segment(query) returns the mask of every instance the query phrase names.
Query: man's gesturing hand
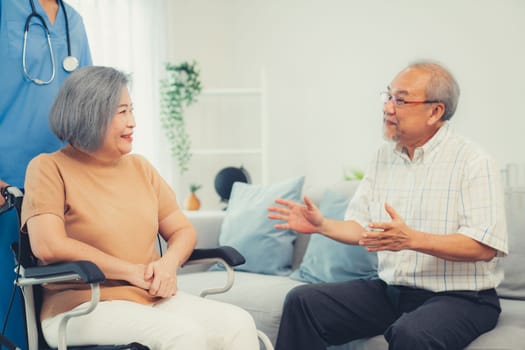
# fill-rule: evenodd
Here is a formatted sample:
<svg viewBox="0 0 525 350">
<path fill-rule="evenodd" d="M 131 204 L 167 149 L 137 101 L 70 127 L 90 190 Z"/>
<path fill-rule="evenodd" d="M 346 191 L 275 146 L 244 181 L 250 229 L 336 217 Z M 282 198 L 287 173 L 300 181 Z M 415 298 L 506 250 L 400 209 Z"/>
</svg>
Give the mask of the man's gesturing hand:
<svg viewBox="0 0 525 350">
<path fill-rule="evenodd" d="M 422 239 L 423 234 L 414 230 L 407 226 L 399 214 L 387 203 L 385 203 L 385 209 L 393 221 L 387 222 L 373 222 L 369 224 L 369 228 L 374 231 L 364 233 L 362 238 L 359 242 L 360 246 L 365 246 L 368 251 L 372 252 L 389 250 L 387 251 L 397 251 L 414 248 L 416 240 Z"/>
<path fill-rule="evenodd" d="M 284 223 L 275 225 L 275 228 L 280 229 L 288 229 L 303 233 L 312 233 L 319 232 L 323 221 L 323 217 L 320 211 L 306 195 L 304 201 L 305 205 L 282 199 L 277 199 L 274 201 L 282 206 L 270 206 L 268 209 L 269 213 L 268 218 L 275 220 L 279 220 L 284 221 Z"/>
</svg>

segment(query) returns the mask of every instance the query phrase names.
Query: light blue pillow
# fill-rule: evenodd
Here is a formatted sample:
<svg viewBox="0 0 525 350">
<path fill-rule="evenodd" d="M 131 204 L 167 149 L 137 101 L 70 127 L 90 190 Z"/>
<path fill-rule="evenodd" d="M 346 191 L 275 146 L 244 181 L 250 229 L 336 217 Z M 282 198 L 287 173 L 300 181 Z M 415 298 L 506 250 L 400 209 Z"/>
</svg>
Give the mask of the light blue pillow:
<svg viewBox="0 0 525 350">
<path fill-rule="evenodd" d="M 299 268 L 291 274 L 290 278 L 301 281 L 313 283 L 328 282 L 339 282 L 362 278 L 368 279 L 377 278 L 377 254 L 373 253 L 367 252 L 364 247 L 344 244 L 331 239 L 319 234 L 313 234 L 310 238 L 306 251 L 301 264 Z M 324 216 L 333 219 L 342 220 L 349 202 L 350 197 L 330 191 L 326 191 L 323 195 L 319 207 Z"/>
<path fill-rule="evenodd" d="M 291 271 L 293 252 L 293 243 L 296 237 L 296 232 L 289 230 L 279 230 L 274 228 L 276 221 L 269 219 L 267 208 L 274 204 L 275 198 L 282 198 L 294 201 L 301 201 L 304 176 L 294 179 L 270 185 L 252 185 L 238 182 L 233 185 L 226 214 L 222 224 L 219 240 L 220 245 L 228 245 L 237 249 L 246 258 L 246 263 L 237 267 L 235 269 L 250 272 L 275 275 L 288 275 Z"/>
</svg>

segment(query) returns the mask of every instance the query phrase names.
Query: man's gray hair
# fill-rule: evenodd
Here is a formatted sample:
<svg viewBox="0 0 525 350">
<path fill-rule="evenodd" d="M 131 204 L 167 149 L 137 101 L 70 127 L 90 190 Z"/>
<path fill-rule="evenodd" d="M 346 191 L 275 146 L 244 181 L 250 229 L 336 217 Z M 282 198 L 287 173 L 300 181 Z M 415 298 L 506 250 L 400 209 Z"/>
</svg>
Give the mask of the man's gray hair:
<svg viewBox="0 0 525 350">
<path fill-rule="evenodd" d="M 50 127 L 60 140 L 65 141 L 78 148 L 91 152 L 95 151 L 102 145 L 109 125 L 119 105 L 123 88 L 129 84 L 129 76 L 113 68 L 96 66 L 88 66 L 75 71 L 65 80 L 56 97 L 49 116 Z"/>
<path fill-rule="evenodd" d="M 407 68 L 412 68 L 424 70 L 430 73 L 431 75 L 429 82 L 426 89 L 426 100 L 437 100 L 443 102 L 445 106 L 445 111 L 441 119 L 444 121 L 451 119 L 456 110 L 460 93 L 460 89 L 458 83 L 450 72 L 440 64 L 432 61 L 418 61 L 409 65 Z"/>
</svg>

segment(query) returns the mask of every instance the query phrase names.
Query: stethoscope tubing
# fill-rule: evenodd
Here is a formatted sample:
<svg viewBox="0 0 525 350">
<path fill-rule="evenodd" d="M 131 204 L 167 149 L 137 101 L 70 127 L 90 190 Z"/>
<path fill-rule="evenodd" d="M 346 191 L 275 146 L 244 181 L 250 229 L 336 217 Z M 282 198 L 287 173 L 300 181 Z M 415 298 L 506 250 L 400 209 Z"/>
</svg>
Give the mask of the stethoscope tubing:
<svg viewBox="0 0 525 350">
<path fill-rule="evenodd" d="M 30 0 L 32 6 L 33 12 L 27 17 L 25 25 L 23 47 L 22 58 L 22 62 L 24 74 L 28 79 L 32 81 L 38 85 L 46 85 L 52 82 L 55 76 L 56 72 L 56 65 L 52 48 L 50 33 L 48 28 L 44 20 L 40 14 L 36 13 L 34 7 L 33 0 Z M 26 64 L 26 57 L 27 37 L 28 35 L 30 22 L 33 17 L 35 17 L 39 19 L 43 25 L 43 28 L 45 32 L 46 38 L 48 44 L 48 48 L 51 59 L 52 67 L 52 73 L 50 78 L 46 81 L 36 78 L 32 78 L 29 74 Z"/>
<path fill-rule="evenodd" d="M 50 83 L 54 80 L 56 73 L 56 64 L 52 46 L 50 32 L 44 19 L 41 15 L 37 13 L 33 0 L 29 0 L 31 7 L 31 12 L 26 19 L 24 30 L 22 57 L 22 62 L 24 77 L 38 85 L 46 85 Z M 37 18 L 41 23 L 45 32 L 47 42 L 51 60 L 52 68 L 52 72 L 50 78 L 47 80 L 43 80 L 36 78 L 30 76 L 27 68 L 26 59 L 27 38 L 31 21 L 33 18 Z M 57 0 L 57 2 L 62 9 L 64 15 L 66 31 L 67 50 L 68 54 L 63 65 L 66 71 L 72 71 L 76 69 L 78 65 L 78 61 L 71 54 L 71 49 L 68 16 L 64 4 L 62 0 Z M 64 63 L 69 59 L 77 61 L 76 65 L 74 64 L 70 69 L 70 66 Z"/>
</svg>

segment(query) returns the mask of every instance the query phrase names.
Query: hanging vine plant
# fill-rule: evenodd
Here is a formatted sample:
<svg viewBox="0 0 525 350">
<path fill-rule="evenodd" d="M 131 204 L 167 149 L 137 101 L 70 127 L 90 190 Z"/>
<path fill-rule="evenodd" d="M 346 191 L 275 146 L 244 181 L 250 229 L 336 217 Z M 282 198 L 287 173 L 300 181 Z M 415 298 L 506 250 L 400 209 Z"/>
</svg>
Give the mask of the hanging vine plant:
<svg viewBox="0 0 525 350">
<path fill-rule="evenodd" d="M 184 62 L 178 65 L 167 63 L 165 64 L 166 78 L 160 81 L 161 102 L 161 122 L 170 145 L 170 149 L 172 156 L 176 158 L 181 176 L 188 170 L 191 157 L 191 141 L 187 131 L 183 112 L 185 107 L 189 106 L 195 102 L 202 89 L 196 62 L 194 60 L 192 63 Z"/>
</svg>

